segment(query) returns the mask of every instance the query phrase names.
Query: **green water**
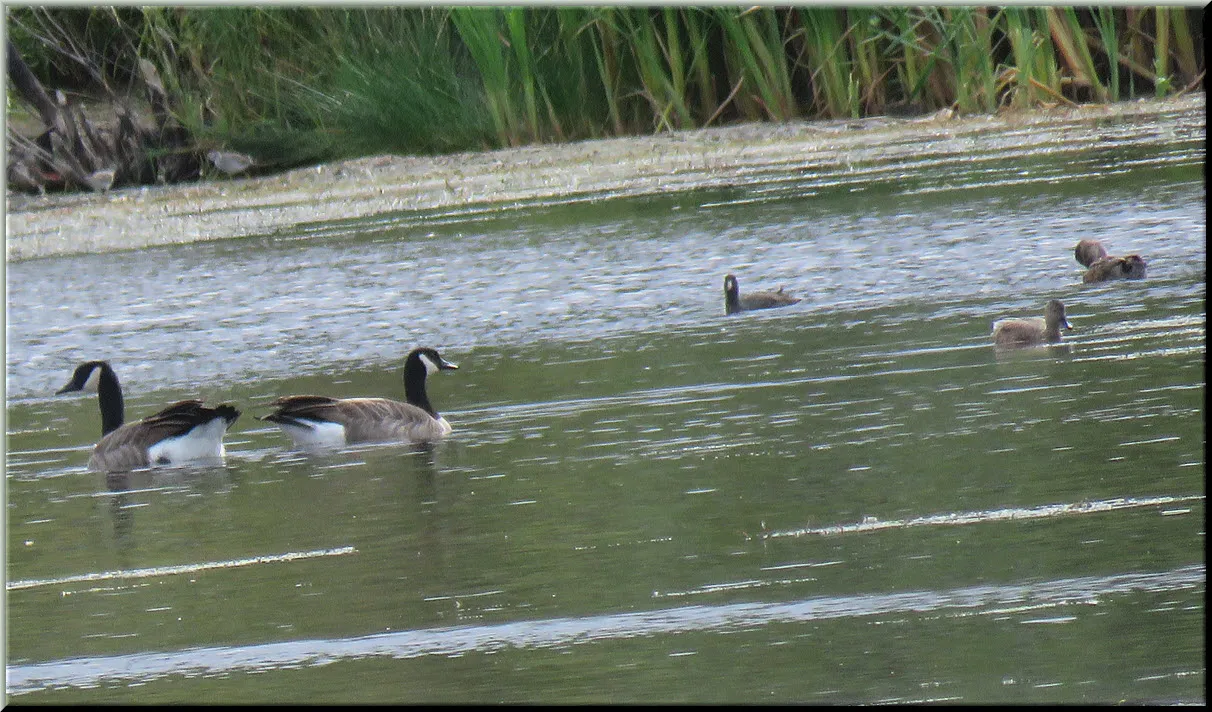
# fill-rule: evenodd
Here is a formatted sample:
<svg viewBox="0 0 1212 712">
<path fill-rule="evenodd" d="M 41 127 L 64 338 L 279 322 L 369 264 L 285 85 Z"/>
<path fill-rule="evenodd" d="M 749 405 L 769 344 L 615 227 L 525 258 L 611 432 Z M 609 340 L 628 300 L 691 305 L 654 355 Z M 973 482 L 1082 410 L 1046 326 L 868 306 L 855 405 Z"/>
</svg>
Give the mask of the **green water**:
<svg viewBox="0 0 1212 712">
<path fill-rule="evenodd" d="M 46 584 L 9 592 L 10 664 L 208 646 L 246 646 L 271 641 L 339 638 L 391 631 L 604 615 L 679 606 L 836 598 L 847 611 L 840 618 L 724 631 L 688 630 L 529 651 L 525 646 L 400 660 L 364 659 L 257 674 L 234 670 L 217 679 L 177 679 L 35 694 L 49 701 L 856 701 L 946 699 L 1033 702 L 1201 697 L 1203 685 L 1203 587 L 1131 591 L 1063 605 L 957 608 L 868 614 L 856 596 L 1023 584 L 1084 576 L 1170 571 L 1204 562 L 1202 304 L 1192 299 L 1167 313 L 1172 325 L 1073 343 L 1070 354 L 1035 353 L 1002 362 L 977 337 L 975 320 L 902 315 L 865 313 L 848 326 L 790 314 L 592 343 L 460 354 L 461 371 L 432 379 L 431 392 L 459 432 L 430 453 L 380 446 L 310 460 L 283 451 L 283 437 L 247 419 L 230 441 L 227 469 L 131 474 L 115 495 L 100 475 L 73 472 L 9 483 L 9 581 L 352 547 L 355 553 L 174 574 Z M 828 535 L 811 528 L 971 513 L 968 523 L 908 525 Z M 392 392 L 395 376 L 349 375 L 352 391 Z M 995 511 L 1070 504 L 1070 512 L 1000 520 Z M 1161 497 L 1179 500 L 1082 513 L 1080 504 Z M 531 382 L 577 399 L 528 399 Z M 1092 316 L 1081 325 L 1090 334 L 1120 326 Z M 290 382 L 257 384 L 264 393 L 292 391 Z M 495 406 L 468 402 L 473 393 L 492 393 Z"/>
<path fill-rule="evenodd" d="M 870 202 L 783 196 L 755 202 L 708 196 L 520 213 L 496 221 L 382 229 L 348 240 L 260 241 L 10 264 L 6 627 L 9 701 L 25 703 L 454 702 L 1201 702 L 1205 700 L 1205 216 L 1198 165 L 1179 170 L 1162 154 L 1131 173 L 1049 192 L 1032 186 L 880 197 Z M 126 389 L 128 418 L 141 417 L 182 396 L 234 401 L 245 412 L 228 436 L 226 467 L 100 475 L 83 469 L 100 426 L 95 398 L 52 395 L 79 359 L 111 357 Z M 383 444 L 306 457 L 258 416 L 271 398 L 288 393 L 401 396 L 400 358 L 415 344 L 435 345 L 461 368 L 429 378 L 430 398 L 456 430 L 428 452 Z M 1038 315 L 1052 296 L 1064 298 L 1073 327 L 1063 346 L 996 354 L 988 341 L 993 318 Z M 1143 282 L 1083 286 L 1071 249 L 1097 223 L 1113 249 L 1144 253 L 1151 273 Z M 721 288 L 724 271 L 740 274 L 742 289 L 784 284 L 805 300 L 793 307 L 724 317 Z"/>
</svg>

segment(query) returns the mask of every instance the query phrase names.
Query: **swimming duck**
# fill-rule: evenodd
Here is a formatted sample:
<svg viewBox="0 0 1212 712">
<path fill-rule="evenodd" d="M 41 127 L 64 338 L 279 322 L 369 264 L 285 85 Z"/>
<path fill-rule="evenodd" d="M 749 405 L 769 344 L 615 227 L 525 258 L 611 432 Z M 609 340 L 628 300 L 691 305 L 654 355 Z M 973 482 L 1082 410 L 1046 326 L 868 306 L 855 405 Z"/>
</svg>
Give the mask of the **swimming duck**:
<svg viewBox="0 0 1212 712">
<path fill-rule="evenodd" d="M 1015 318 L 996 321 L 993 325 L 992 337 L 995 344 L 1001 346 L 1030 346 L 1045 343 L 1055 343 L 1061 340 L 1060 326 L 1068 330 L 1072 328 L 1067 320 L 1063 303 L 1055 298 L 1046 303 L 1045 317 Z"/>
<path fill-rule="evenodd" d="M 1091 264 L 1083 276 L 1083 283 L 1091 283 L 1122 279 L 1142 279 L 1146 277 L 1147 263 L 1139 255 L 1133 254 L 1121 257 L 1106 257 Z"/>
<path fill-rule="evenodd" d="M 1078 242 L 1074 249 L 1074 256 L 1078 263 L 1085 267 L 1089 267 L 1098 260 L 1105 258 L 1108 254 L 1106 250 L 1099 241 L 1091 239 L 1083 239 Z"/>
</svg>

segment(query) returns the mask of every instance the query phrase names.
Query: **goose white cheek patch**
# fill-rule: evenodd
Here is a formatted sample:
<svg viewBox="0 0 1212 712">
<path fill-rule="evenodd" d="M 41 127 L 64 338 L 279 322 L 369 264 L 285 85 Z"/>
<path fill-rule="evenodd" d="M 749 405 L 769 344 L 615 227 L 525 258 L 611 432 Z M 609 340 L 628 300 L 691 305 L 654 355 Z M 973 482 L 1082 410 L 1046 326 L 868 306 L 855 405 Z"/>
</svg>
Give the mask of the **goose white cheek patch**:
<svg viewBox="0 0 1212 712">
<path fill-rule="evenodd" d="M 95 393 L 99 391 L 99 382 L 102 369 L 100 368 L 93 368 L 81 389 L 83 391 Z"/>
</svg>

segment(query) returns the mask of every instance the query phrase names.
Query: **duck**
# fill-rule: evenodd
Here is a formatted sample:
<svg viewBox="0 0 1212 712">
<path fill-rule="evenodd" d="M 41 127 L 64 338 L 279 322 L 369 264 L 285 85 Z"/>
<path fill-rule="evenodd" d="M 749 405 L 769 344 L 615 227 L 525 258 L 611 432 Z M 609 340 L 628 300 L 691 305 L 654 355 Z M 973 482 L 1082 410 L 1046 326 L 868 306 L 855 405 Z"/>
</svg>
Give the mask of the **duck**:
<svg viewBox="0 0 1212 712">
<path fill-rule="evenodd" d="M 405 402 L 378 397 L 337 398 L 317 395 L 295 395 L 280 397 L 269 404 L 274 411 L 258 419 L 276 424 L 300 449 L 309 450 L 336 448 L 355 443 L 384 441 L 426 444 L 438 441 L 453 432 L 450 423 L 433 408 L 426 393 L 426 377 L 443 370 L 458 370 L 458 365 L 446 360 L 432 347 L 418 347 L 409 352 L 404 363 Z"/>
<path fill-rule="evenodd" d="M 222 404 L 213 408 L 205 406 L 202 400 L 190 399 L 179 401 L 137 422 L 125 423 L 123 395 L 116 373 L 106 360 L 93 360 L 78 365 L 68 383 L 57 391 L 56 395 L 96 388 L 102 422 L 102 437 L 95 445 L 88 463 L 89 469 L 104 472 L 121 472 L 156 466 L 178 466 L 188 464 L 220 463 L 225 459 L 224 435 L 241 413 L 231 404 Z"/>
<path fill-rule="evenodd" d="M 1060 300 L 1052 299 L 1047 302 L 1044 317 L 1003 319 L 993 323 L 992 339 L 997 346 L 1032 346 L 1044 343 L 1058 343 L 1061 339 L 1061 325 L 1067 330 L 1073 329 L 1066 318 L 1064 305 Z"/>
<path fill-rule="evenodd" d="M 724 279 L 725 310 L 727 315 L 739 312 L 753 310 L 786 306 L 798 303 L 802 300 L 784 292 L 782 285 L 777 291 L 757 291 L 746 294 L 744 297 L 740 296 L 738 283 L 736 277 L 732 274 L 727 274 Z"/>
<path fill-rule="evenodd" d="M 1107 257 L 1108 253 L 1104 247 L 1098 240 L 1090 239 L 1081 239 L 1074 248 L 1074 254 L 1076 261 L 1084 267 L 1089 267 L 1096 262 Z"/>
<path fill-rule="evenodd" d="M 1145 278 L 1147 270 L 1147 263 L 1140 255 L 1132 254 L 1120 257 L 1109 256 L 1098 260 L 1091 264 L 1083 276 L 1083 283 L 1094 283 L 1122 279 L 1136 280 Z"/>
</svg>

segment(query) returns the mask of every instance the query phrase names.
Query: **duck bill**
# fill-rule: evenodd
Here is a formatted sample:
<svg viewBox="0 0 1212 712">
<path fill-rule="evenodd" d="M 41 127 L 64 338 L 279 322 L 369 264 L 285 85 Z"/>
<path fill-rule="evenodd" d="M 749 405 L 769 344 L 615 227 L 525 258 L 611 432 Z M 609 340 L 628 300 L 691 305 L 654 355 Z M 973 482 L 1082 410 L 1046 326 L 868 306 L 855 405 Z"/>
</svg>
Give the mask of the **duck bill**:
<svg viewBox="0 0 1212 712">
<path fill-rule="evenodd" d="M 1072 330 L 1073 328 L 1067 319 L 1062 319 L 1061 323 L 1067 331 L 1068 330 Z"/>
</svg>

